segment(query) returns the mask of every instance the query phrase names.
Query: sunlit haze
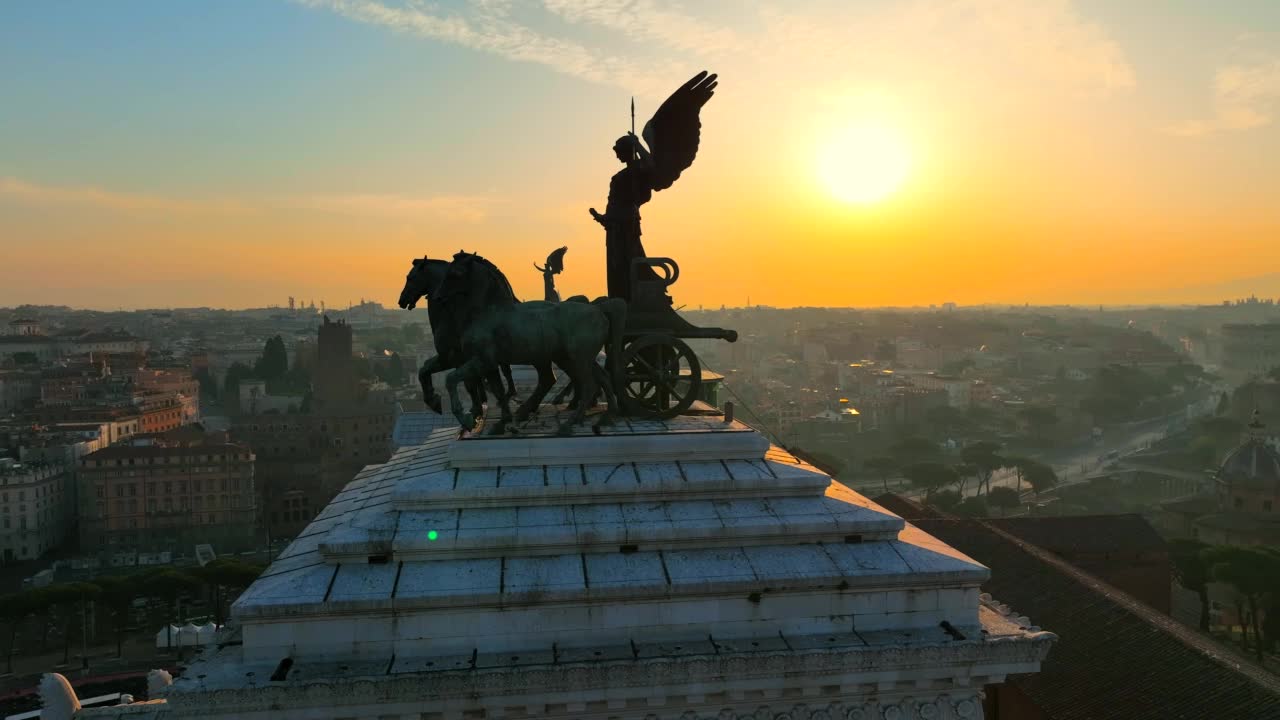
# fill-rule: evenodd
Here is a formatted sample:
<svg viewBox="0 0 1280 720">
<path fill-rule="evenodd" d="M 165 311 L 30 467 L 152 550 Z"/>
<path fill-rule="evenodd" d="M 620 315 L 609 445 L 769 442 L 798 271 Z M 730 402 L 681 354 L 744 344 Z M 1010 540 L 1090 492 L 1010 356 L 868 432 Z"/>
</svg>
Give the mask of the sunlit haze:
<svg viewBox="0 0 1280 720">
<path fill-rule="evenodd" d="M 818 151 L 818 167 L 820 176 L 835 197 L 852 203 L 867 204 L 882 200 L 898 189 L 907 178 L 911 163 L 910 153 L 904 140 L 892 130 L 883 126 L 860 123 L 852 126 L 834 138 Z"/>
<path fill-rule="evenodd" d="M 855 306 L 1002 303 L 1212 302 L 1253 293 L 1275 295 L 1280 279 L 1280 3 L 1269 0 L 954 0 L 677 3 L 289 1 L 237 0 L 194 4 L 141 0 L 124 3 L 0 3 L 0 306 L 37 302 L 96 308 L 280 305 L 290 296 L 340 306 L 367 298 L 393 307 L 411 258 L 475 250 L 503 267 L 521 297 L 541 297 L 541 277 L 530 265 L 568 245 L 562 292 L 604 294 L 604 234 L 586 210 L 603 205 L 618 162 L 609 148 L 630 127 L 629 102 L 634 95 L 638 129 L 675 87 L 703 68 L 721 75 L 715 98 L 703 111 L 698 162 L 643 208 L 645 250 L 680 260 L 677 305 Z"/>
</svg>

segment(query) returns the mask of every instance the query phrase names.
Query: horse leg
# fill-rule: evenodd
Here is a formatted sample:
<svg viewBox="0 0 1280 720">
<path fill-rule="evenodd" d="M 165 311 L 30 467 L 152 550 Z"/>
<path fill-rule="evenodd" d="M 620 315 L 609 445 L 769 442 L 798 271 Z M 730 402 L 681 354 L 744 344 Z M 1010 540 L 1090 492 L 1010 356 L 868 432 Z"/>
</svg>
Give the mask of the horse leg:
<svg viewBox="0 0 1280 720">
<path fill-rule="evenodd" d="M 491 391 L 497 398 L 500 410 L 500 420 L 495 425 L 491 434 L 498 435 L 505 433 L 507 425 L 513 420 L 510 408 L 509 397 L 503 383 L 498 364 L 490 364 L 485 367 L 483 372 L 484 378 Z"/>
<path fill-rule="evenodd" d="M 487 399 L 485 393 L 483 382 L 473 376 L 467 379 L 465 386 L 469 395 L 471 411 L 477 420 L 484 417 L 486 414 Z"/>
<path fill-rule="evenodd" d="M 501 364 L 501 370 L 506 381 L 507 395 L 508 399 L 515 399 L 517 396 L 516 387 L 513 379 L 511 367 L 509 364 Z"/>
<path fill-rule="evenodd" d="M 555 397 L 552 401 L 552 404 L 557 406 L 563 404 L 573 390 L 574 386 L 572 381 L 570 380 Z"/>
<path fill-rule="evenodd" d="M 593 364 L 593 370 L 598 388 L 603 395 L 606 405 L 606 410 L 592 427 L 596 429 L 603 425 L 609 425 L 613 424 L 616 411 L 616 397 L 608 371 L 597 364 Z"/>
<path fill-rule="evenodd" d="M 532 394 L 517 410 L 516 419 L 522 422 L 535 412 L 539 404 L 554 384 L 555 377 L 550 363 L 542 363 L 534 366 L 538 373 L 538 383 Z"/>
<path fill-rule="evenodd" d="M 458 383 L 463 382 L 470 384 L 479 373 L 480 367 L 480 360 L 473 358 L 451 371 L 446 377 L 446 386 L 454 416 L 463 429 L 467 431 L 473 430 L 476 424 L 475 412 L 477 408 L 473 406 L 467 413 L 463 413 L 458 391 Z"/>
<path fill-rule="evenodd" d="M 595 352 L 588 356 L 584 355 L 570 359 L 574 369 L 575 391 L 579 401 L 574 406 L 569 420 L 562 424 L 558 434 L 565 435 L 571 434 L 573 426 L 583 423 L 587 404 L 584 400 L 595 396 L 596 388 L 595 378 L 590 366 L 594 365 Z"/>
<path fill-rule="evenodd" d="M 431 377 L 433 374 L 454 367 L 446 362 L 438 355 L 429 358 L 422 364 L 418 376 L 422 390 L 424 403 L 437 414 L 442 414 L 441 396 L 434 390 Z"/>
</svg>

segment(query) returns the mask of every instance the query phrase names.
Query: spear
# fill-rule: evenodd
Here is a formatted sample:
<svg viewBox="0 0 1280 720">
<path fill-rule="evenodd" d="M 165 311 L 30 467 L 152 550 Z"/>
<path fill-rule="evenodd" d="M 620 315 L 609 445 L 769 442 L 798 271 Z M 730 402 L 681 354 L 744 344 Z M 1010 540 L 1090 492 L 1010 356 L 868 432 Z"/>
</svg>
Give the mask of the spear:
<svg viewBox="0 0 1280 720">
<path fill-rule="evenodd" d="M 631 120 L 631 135 L 635 138 L 635 110 L 634 95 L 631 98 L 630 110 Z M 632 153 L 632 159 L 636 160 L 637 151 L 633 144 Z"/>
</svg>

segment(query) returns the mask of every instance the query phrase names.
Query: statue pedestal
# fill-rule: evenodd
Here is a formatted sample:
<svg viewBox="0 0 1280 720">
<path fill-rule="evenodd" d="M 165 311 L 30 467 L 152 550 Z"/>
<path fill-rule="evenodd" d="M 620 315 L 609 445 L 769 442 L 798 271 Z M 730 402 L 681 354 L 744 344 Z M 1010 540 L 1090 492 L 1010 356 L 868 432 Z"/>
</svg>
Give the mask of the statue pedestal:
<svg viewBox="0 0 1280 720">
<path fill-rule="evenodd" d="M 611 425 L 600 427 L 598 436 L 592 428 L 593 416 L 566 437 L 556 433 L 565 414 L 550 406 L 542 406 L 538 414 L 523 423 L 510 425 L 516 432 L 500 435 L 485 435 L 483 425 L 452 444 L 449 451 L 449 466 L 460 469 L 572 464 L 597 465 L 631 462 L 673 462 L 679 460 L 751 460 L 761 458 L 769 446 L 768 439 L 737 420 L 726 422 L 722 416 L 708 414 L 679 416 L 666 420 L 638 420 L 619 418 Z"/>
</svg>

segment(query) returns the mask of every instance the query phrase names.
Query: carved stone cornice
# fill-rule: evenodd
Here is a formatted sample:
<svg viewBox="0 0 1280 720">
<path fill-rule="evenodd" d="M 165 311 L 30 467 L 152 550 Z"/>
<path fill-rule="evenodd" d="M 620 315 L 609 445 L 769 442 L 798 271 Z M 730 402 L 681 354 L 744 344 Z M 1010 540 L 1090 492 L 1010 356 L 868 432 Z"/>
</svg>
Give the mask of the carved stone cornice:
<svg viewBox="0 0 1280 720">
<path fill-rule="evenodd" d="M 609 692 L 615 699 L 621 689 L 634 689 L 634 698 L 652 698 L 654 688 L 666 688 L 666 694 L 679 695 L 682 687 L 726 687 L 731 683 L 770 682 L 788 676 L 796 678 L 798 687 L 805 679 L 839 678 L 842 684 L 872 683 L 867 677 L 883 672 L 909 676 L 915 671 L 957 670 L 956 677 L 968 677 L 977 665 L 1003 668 L 998 672 L 1034 672 L 1057 636 L 1043 631 L 1002 640 L 938 645 L 905 645 L 760 653 L 735 653 L 623 661 L 396 674 L 374 677 L 331 678 L 218 688 L 214 680 L 206 690 L 191 679 L 201 672 L 197 664 L 165 695 L 174 711 L 183 714 L 214 706 L 222 713 L 251 712 L 272 707 L 328 707 L 382 705 L 431 699 L 432 704 L 467 700 L 471 706 L 484 707 L 483 697 L 501 705 L 518 704 L 520 696 L 552 697 L 560 693 L 586 699 Z M 896 720 L 918 717 L 915 710 L 908 708 Z"/>
</svg>

